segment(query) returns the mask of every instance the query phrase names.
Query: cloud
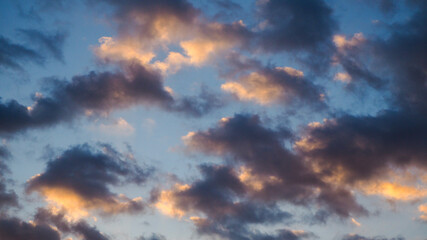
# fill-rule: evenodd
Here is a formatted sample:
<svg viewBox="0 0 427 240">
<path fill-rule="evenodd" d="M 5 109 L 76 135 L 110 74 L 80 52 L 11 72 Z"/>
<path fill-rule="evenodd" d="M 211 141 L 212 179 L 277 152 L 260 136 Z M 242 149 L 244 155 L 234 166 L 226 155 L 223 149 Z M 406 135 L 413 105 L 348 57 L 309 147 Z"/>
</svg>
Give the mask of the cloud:
<svg viewBox="0 0 427 240">
<path fill-rule="evenodd" d="M 366 210 L 355 201 L 353 194 L 341 186 L 334 186 L 323 180 L 321 175 L 316 172 L 308 162 L 302 161 L 301 157 L 284 147 L 284 142 L 290 140 L 292 133 L 288 130 L 281 128 L 275 129 L 264 127 L 257 115 L 241 115 L 237 114 L 233 117 L 222 119 L 217 126 L 204 131 L 191 132 L 182 138 L 189 151 L 197 151 L 210 155 L 219 156 L 230 162 L 243 166 L 243 170 L 239 175 L 239 179 L 248 192 L 246 194 L 260 201 L 272 202 L 283 201 L 298 205 L 308 205 L 316 203 L 333 214 L 346 218 L 352 214 L 359 215 L 367 214 Z"/>
<path fill-rule="evenodd" d="M 269 1 L 258 1 L 258 10 L 259 14 L 263 19 L 258 27 L 259 29 L 256 39 L 260 47 L 266 51 L 270 52 L 283 51 L 291 51 L 296 52 L 300 51 L 308 53 L 309 57 L 302 57 L 302 60 L 315 70 L 325 69 L 328 66 L 331 49 L 331 41 L 332 35 L 337 27 L 337 23 L 332 16 L 332 9 L 323 1 L 308 0 L 300 1 L 291 1 L 271 0 Z"/>
<path fill-rule="evenodd" d="M 250 231 L 249 224 L 270 224 L 277 223 L 290 218 L 290 214 L 282 210 L 272 203 L 262 203 L 245 198 L 245 187 L 240 181 L 233 169 L 227 166 L 215 165 L 201 165 L 200 168 L 203 178 L 194 182 L 190 185 L 184 184 L 177 184 L 170 190 L 159 190 L 152 192 L 152 200 L 155 206 L 163 213 L 172 217 L 176 217 L 181 218 L 188 215 L 190 219 L 196 226 L 199 234 L 214 235 L 218 235 L 230 239 L 245 239 L 241 236 L 254 234 Z"/>
<path fill-rule="evenodd" d="M 351 218 L 351 222 L 356 226 L 359 227 L 362 225 L 360 223 L 353 218 Z"/>
<path fill-rule="evenodd" d="M 156 234 L 154 233 L 149 237 L 145 237 L 143 236 L 138 239 L 139 240 L 166 240 L 168 239 L 164 236 L 160 234 Z"/>
<path fill-rule="evenodd" d="M 369 46 L 368 41 L 362 33 L 355 33 L 352 38 L 348 39 L 343 35 L 334 35 L 333 40 L 337 50 L 333 58 L 335 63 L 340 63 L 345 71 L 344 73 L 340 73 L 336 74 L 334 79 L 349 83 L 350 87 L 354 88 L 356 82 L 365 82 L 370 86 L 376 89 L 380 89 L 384 87 L 384 82 L 385 80 L 378 76 L 377 71 L 372 71 L 373 68 L 367 67 L 373 62 L 369 61 L 369 62 L 362 57 L 365 54 L 371 55 L 371 50 Z"/>
<path fill-rule="evenodd" d="M 318 163 L 318 164 L 326 174 L 335 172 L 339 172 L 343 174 L 344 181 L 351 182 L 383 176 L 387 173 L 387 170 L 390 165 L 400 168 L 406 168 L 412 166 L 417 166 L 425 169 L 427 165 L 425 147 L 427 144 L 425 137 L 427 133 L 426 119 L 424 115 L 407 113 L 406 112 L 384 111 L 375 116 L 360 116 L 344 115 L 317 125 L 312 125 L 307 127 L 305 132 L 295 144 L 295 148 L 304 156 Z"/>
<path fill-rule="evenodd" d="M 413 201 L 425 197 L 425 182 L 420 185 L 416 183 L 403 181 L 398 178 L 401 172 L 417 169 L 424 173 L 426 167 L 425 136 L 427 132 L 425 113 L 427 109 L 425 98 L 427 93 L 425 87 L 426 53 L 418 51 L 425 46 L 427 35 L 425 29 L 421 27 L 419 23 L 427 22 L 425 15 L 427 8 L 425 4 L 420 2 L 408 2 L 410 7 L 417 7 L 412 16 L 400 23 L 393 24 L 389 34 L 384 37 L 365 37 L 360 32 L 349 39 L 338 34 L 333 38 L 337 48 L 339 61 L 346 72 L 352 78 L 350 83 L 361 87 L 360 83 L 366 83 L 377 90 L 380 94 L 389 95 L 388 109 L 379 112 L 373 115 L 361 115 L 341 114 L 323 123 L 312 123 L 302 132 L 294 147 L 302 157 L 314 163 L 317 172 L 323 175 L 322 179 L 342 185 L 348 184 L 366 194 L 372 194 L 379 195 L 390 200 L 407 201 Z"/>
<path fill-rule="evenodd" d="M 417 218 L 422 221 L 427 222 L 427 204 L 423 204 L 418 206 L 418 211 L 422 214 Z"/>
<path fill-rule="evenodd" d="M 65 41 L 67 37 L 67 33 L 58 31 L 59 32 L 49 33 L 44 32 L 34 29 L 19 29 L 18 31 L 22 34 L 27 41 L 29 45 L 34 46 L 38 46 L 41 52 L 51 56 L 57 60 L 64 63 L 63 49 Z"/>
<path fill-rule="evenodd" d="M 62 233 L 68 234 L 70 233 L 76 235 L 83 240 L 106 240 L 110 239 L 108 236 L 102 233 L 94 226 L 90 226 L 87 222 L 83 220 L 71 221 L 67 220 L 66 213 L 62 212 L 52 209 L 39 208 L 36 213 L 34 217 L 34 222 L 38 224 L 48 224 L 51 226 L 55 226 Z"/>
<path fill-rule="evenodd" d="M 95 55 L 102 61 L 107 63 L 110 62 L 131 61 L 134 60 L 138 61 L 140 64 L 146 64 L 150 62 L 155 55 L 151 52 L 146 52 L 142 51 L 141 47 L 139 42 L 130 40 L 122 41 L 124 42 L 119 42 L 111 37 L 105 37 L 105 36 L 98 39 L 99 43 L 100 43 L 99 47 L 93 48 Z"/>
<path fill-rule="evenodd" d="M 5 210 L 9 209 L 11 207 L 17 207 L 18 205 L 18 197 L 16 193 L 12 190 L 8 190 L 6 185 L 8 181 L 8 180 L 5 175 L 9 172 L 9 169 L 6 164 L 6 159 L 7 161 L 10 157 L 10 153 L 6 146 L 1 146 L 0 144 L 0 214 Z"/>
<path fill-rule="evenodd" d="M 135 130 L 133 126 L 129 124 L 126 120 L 120 117 L 120 118 L 115 121 L 114 123 L 110 124 L 101 124 L 99 127 L 100 131 L 108 134 L 118 135 L 121 135 L 128 136 L 133 134 Z"/>
<path fill-rule="evenodd" d="M 380 236 L 372 237 L 367 237 L 356 234 L 346 234 L 348 235 L 343 236 L 342 240 L 405 240 L 405 238 L 404 237 L 388 238 Z"/>
<path fill-rule="evenodd" d="M 60 240 L 61 236 L 59 232 L 50 226 L 46 224 L 37 224 L 29 222 L 29 223 L 20 220 L 16 218 L 0 217 L 0 234 L 4 240 L 22 240 L 33 239 L 56 240 Z"/>
<path fill-rule="evenodd" d="M 55 124 L 62 121 L 66 121 L 74 117 L 75 114 L 74 109 L 67 107 L 63 107 L 60 102 L 50 97 L 46 98 L 41 95 L 37 94 L 34 97 L 34 102 L 31 107 L 22 105 L 15 100 L 13 100 L 3 103 L 0 102 L 0 133 L 8 135 L 17 132 L 34 127 L 44 127 Z"/>
<path fill-rule="evenodd" d="M 91 72 L 86 75 L 75 75 L 70 82 L 53 78 L 46 80 L 46 87 L 51 93 L 47 96 L 37 93 L 33 96 L 34 102 L 32 106 L 25 106 L 13 100 L 0 104 L 0 133 L 11 134 L 31 128 L 46 127 L 63 122 L 70 122 L 78 116 L 89 113 L 98 114 L 108 113 L 115 109 L 128 108 L 135 105 L 142 104 L 146 106 L 156 106 L 168 111 L 180 113 L 189 116 L 200 116 L 222 106 L 223 102 L 219 97 L 212 94 L 204 87 L 198 96 L 187 96 L 180 98 L 174 98 L 168 89 L 164 87 L 161 75 L 156 71 L 148 69 L 137 63 L 127 62 L 123 67 L 123 72 Z"/>
<path fill-rule="evenodd" d="M 187 0 L 164 0 L 152 2 L 150 1 L 141 1 L 133 0 L 122 2 L 124 1 L 112 0 L 105 0 L 104 2 L 113 7 L 114 11 L 113 19 L 119 24 L 120 35 L 125 36 L 134 36 L 142 40 L 157 40 L 170 41 L 176 38 L 182 38 L 187 32 L 186 30 L 195 23 L 196 19 L 200 12 L 192 6 Z"/>
<path fill-rule="evenodd" d="M 43 64 L 45 58 L 39 53 L 34 50 L 22 45 L 15 43 L 8 39 L 3 36 L 0 36 L 0 66 L 4 68 L 8 68 L 20 70 L 23 70 L 22 64 L 28 62 L 33 62 L 39 64 Z"/>
<path fill-rule="evenodd" d="M 352 78 L 351 77 L 348 73 L 344 72 L 340 72 L 336 74 L 335 73 L 334 80 L 340 81 L 346 83 L 350 83 Z"/>
<path fill-rule="evenodd" d="M 322 96 L 321 87 L 315 85 L 305 78 L 303 73 L 301 71 L 288 67 L 267 67 L 257 66 L 255 71 L 240 76 L 237 81 L 229 81 L 221 85 L 221 87 L 224 91 L 232 93 L 241 101 L 254 101 L 263 105 L 274 103 L 278 103 L 291 104 L 297 102 L 309 103 L 311 106 L 324 107 Z"/>
<path fill-rule="evenodd" d="M 73 219 L 88 215 L 88 211 L 93 210 L 108 215 L 122 213 L 136 213 L 144 210 L 145 205 L 141 198 L 137 198 L 131 199 L 122 194 L 118 194 L 111 192 L 110 187 L 129 182 L 140 184 L 144 183 L 152 171 L 149 169 L 143 169 L 131 160 L 125 158 L 108 145 L 102 145 L 102 151 L 93 149 L 89 145 L 85 144 L 72 147 L 48 162 L 45 172 L 34 176 L 28 181 L 26 189 L 27 193 L 37 192 L 44 197 L 50 203 L 66 210 L 67 214 Z"/>
</svg>

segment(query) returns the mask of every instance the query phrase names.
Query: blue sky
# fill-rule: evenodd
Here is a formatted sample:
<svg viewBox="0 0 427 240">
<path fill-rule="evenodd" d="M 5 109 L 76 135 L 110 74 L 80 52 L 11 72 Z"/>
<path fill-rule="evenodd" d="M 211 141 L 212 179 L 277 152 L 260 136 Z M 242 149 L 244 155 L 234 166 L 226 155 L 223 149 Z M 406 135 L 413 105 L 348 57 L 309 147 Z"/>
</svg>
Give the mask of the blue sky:
<svg viewBox="0 0 427 240">
<path fill-rule="evenodd" d="M 427 44 L 427 6 L 423 1 L 363 0 L 336 1 L 332 0 L 268 0 L 248 1 L 226 0 L 204 1 L 178 0 L 89 0 L 59 1 L 41 0 L 21 1 L 1 0 L 0 6 L 0 240 L 71 240 L 166 240 L 209 239 L 250 240 L 294 240 L 317 239 L 350 240 L 427 240 Z"/>
</svg>

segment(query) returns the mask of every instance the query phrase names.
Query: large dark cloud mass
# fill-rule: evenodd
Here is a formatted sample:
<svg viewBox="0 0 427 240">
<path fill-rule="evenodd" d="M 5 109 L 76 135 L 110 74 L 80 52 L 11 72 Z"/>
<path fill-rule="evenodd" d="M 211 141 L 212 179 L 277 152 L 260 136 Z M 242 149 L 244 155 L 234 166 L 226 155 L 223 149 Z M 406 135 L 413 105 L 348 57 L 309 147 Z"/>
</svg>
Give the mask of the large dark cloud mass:
<svg viewBox="0 0 427 240">
<path fill-rule="evenodd" d="M 333 48 L 331 42 L 332 36 L 338 25 L 332 16 L 332 10 L 324 1 L 310 0 L 297 1 L 287 0 L 283 1 L 279 0 L 272 0 L 270 1 L 261 1 L 259 13 L 263 20 L 259 25 L 260 29 L 257 34 L 256 41 L 257 45 L 266 51 L 270 52 L 283 51 L 288 51 L 296 53 L 301 52 L 309 55 L 300 58 L 314 70 L 318 71 L 323 70 L 328 68 L 329 60 Z"/>
<path fill-rule="evenodd" d="M 26 240 L 30 239 L 39 240 L 60 240 L 60 233 L 47 224 L 33 224 L 22 221 L 16 218 L 8 218 L 0 217 L 0 234 L 2 240 Z"/>
<path fill-rule="evenodd" d="M 271 234 L 253 231 L 250 226 L 255 224 L 274 225 L 272 224 L 283 222 L 291 219 L 292 215 L 289 213 L 280 209 L 275 203 L 268 203 L 244 197 L 249 193 L 250 189 L 240 180 L 235 170 L 231 167 L 216 165 L 201 165 L 200 168 L 203 178 L 194 182 L 189 186 L 182 186 L 172 190 L 172 192 L 160 192 L 156 191 L 152 193 L 152 202 L 165 201 L 170 203 L 173 207 L 180 211 L 198 215 L 203 212 L 203 217 L 192 218 L 199 234 L 204 235 L 219 236 L 228 239 L 305 239 L 314 236 L 309 232 L 298 232 L 285 229 L 277 231 L 277 234 Z"/>
<path fill-rule="evenodd" d="M 115 109 L 127 108 L 133 105 L 142 104 L 148 106 L 157 106 L 168 111 L 176 112 L 191 116 L 200 116 L 222 106 L 222 100 L 212 94 L 205 88 L 199 96 L 187 96 L 176 99 L 164 88 L 160 74 L 136 63 L 130 63 L 126 68 L 126 72 L 92 72 L 86 75 L 79 75 L 72 78 L 71 82 L 54 79 L 48 79 L 46 88 L 51 92 L 47 97 L 38 93 L 34 97 L 34 104 L 30 108 L 23 105 L 14 100 L 2 103 L 0 101 L 0 133 L 10 134 L 31 128 L 45 127 L 66 121 L 72 121 L 75 117 L 92 112 L 95 114 L 109 112 Z"/>
<path fill-rule="evenodd" d="M 151 199 L 161 211 L 164 205 L 169 204 L 177 215 L 202 213 L 202 217 L 192 218 L 199 234 L 216 235 L 228 239 L 303 239 L 315 237 L 312 233 L 301 231 L 281 230 L 274 234 L 258 232 L 248 226 L 256 224 L 272 225 L 285 222 L 292 219 L 292 214 L 281 209 L 279 205 L 284 203 L 309 207 L 316 206 L 317 212 L 309 222 L 324 222 L 327 217 L 334 215 L 342 218 L 367 214 L 367 210 L 357 203 L 353 195 L 347 188 L 332 184 L 324 180 L 323 173 L 317 172 L 309 162 L 305 161 L 303 156 L 297 154 L 285 147 L 285 143 L 293 140 L 293 134 L 286 128 L 269 128 L 263 125 L 258 115 L 245 115 L 237 114 L 233 117 L 223 118 L 218 125 L 205 131 L 191 132 L 183 138 L 188 150 L 200 152 L 210 155 L 218 156 L 224 159 L 224 165 L 201 165 L 200 168 L 203 178 L 195 181 L 188 185 L 180 185 L 168 191 L 154 191 Z"/>
<path fill-rule="evenodd" d="M 397 167 L 403 167 L 414 165 L 424 168 L 427 168 L 427 153 L 425 150 L 427 146 L 427 124 L 426 126 L 427 119 L 425 115 L 405 113 L 393 111 L 386 111 L 374 116 L 357 116 L 345 115 L 325 123 L 320 126 L 308 128 L 299 147 L 302 154 L 319 163 L 327 172 L 332 169 L 343 168 L 347 172 L 346 177 L 348 181 L 367 179 L 381 175 L 390 163 Z"/>
<path fill-rule="evenodd" d="M 46 197 L 55 199 L 59 205 L 68 208 L 67 204 L 62 204 L 63 198 L 74 197 L 81 208 L 85 208 L 89 210 L 94 209 L 106 214 L 111 214 L 124 212 L 133 213 L 144 210 L 144 204 L 141 199 L 130 199 L 125 196 L 116 194 L 110 191 L 110 186 L 116 186 L 123 183 L 133 183 L 140 184 L 144 183 L 152 171 L 149 169 L 143 169 L 128 159 L 123 159 L 123 156 L 108 145 L 102 145 L 103 151 L 95 150 L 86 144 L 72 147 L 59 156 L 49 161 L 45 172 L 32 178 L 28 181 L 27 192 L 37 192 Z"/>
<path fill-rule="evenodd" d="M 321 47 L 321 45 L 331 41 L 332 35 L 338 24 L 332 19 L 332 9 L 323 1 L 308 0 L 298 1 L 287 0 L 283 1 L 279 0 L 270 0 L 260 4 L 260 13 L 266 22 L 265 30 L 261 30 L 262 34 L 261 43 L 264 48 L 271 51 L 284 50 L 307 49 Z"/>
<path fill-rule="evenodd" d="M 258 116 L 254 115 L 235 115 L 234 117 L 221 120 L 218 126 L 205 131 L 191 133 L 183 138 L 189 149 L 200 151 L 208 154 L 220 156 L 239 165 L 249 169 L 250 173 L 264 181 L 262 188 L 252 192 L 254 198 L 267 202 L 286 201 L 296 204 L 308 204 L 314 201 L 325 206 L 332 212 L 342 216 L 347 216 L 351 214 L 365 214 L 366 210 L 356 203 L 351 193 L 344 189 L 337 188 L 327 185 L 318 174 L 314 172 L 310 165 L 303 161 L 301 157 L 288 150 L 285 146 L 285 142 L 290 140 L 291 134 L 287 129 L 271 129 L 263 126 Z M 321 193 L 316 193 L 319 189 Z"/>
<path fill-rule="evenodd" d="M 381 111 L 373 116 L 354 116 L 350 114 L 345 114 L 337 117 L 318 126 L 308 127 L 302 135 L 299 150 L 307 157 L 318 162 L 328 171 L 339 168 L 344 168 L 347 181 L 352 182 L 357 180 L 373 178 L 383 175 L 390 166 L 401 168 L 414 166 L 426 169 L 427 130 L 426 117 L 427 107 L 426 103 L 427 89 L 427 57 L 426 53 L 427 31 L 423 26 L 427 23 L 427 8 L 424 2 L 410 2 L 418 7 L 416 12 L 405 22 L 394 25 L 389 35 L 383 39 L 377 38 L 367 38 L 361 44 L 354 42 L 349 45 L 357 45 L 359 50 L 353 49 L 351 60 L 355 62 L 354 66 L 363 66 L 363 61 L 375 63 L 375 72 L 387 73 L 382 79 L 367 77 L 374 76 L 373 69 L 367 69 L 365 73 L 361 75 L 357 72 L 349 71 L 344 60 L 344 67 L 355 81 L 359 80 L 367 82 L 371 85 L 380 86 L 381 91 L 393 93 L 390 102 L 390 109 Z M 368 48 L 376 54 L 368 54 L 363 48 Z M 375 84 L 388 80 L 387 85 L 377 85 Z"/>
</svg>

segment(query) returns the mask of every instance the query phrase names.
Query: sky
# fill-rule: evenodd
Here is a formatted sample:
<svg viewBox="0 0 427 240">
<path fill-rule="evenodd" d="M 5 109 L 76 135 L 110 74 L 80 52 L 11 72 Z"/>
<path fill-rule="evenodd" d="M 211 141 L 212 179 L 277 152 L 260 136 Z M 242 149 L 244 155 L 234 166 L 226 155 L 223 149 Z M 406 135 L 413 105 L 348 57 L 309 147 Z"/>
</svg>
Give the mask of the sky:
<svg viewBox="0 0 427 240">
<path fill-rule="evenodd" d="M 0 0 L 0 240 L 312 240 L 427 240 L 427 2 L 422 0 L 155 0 Z"/>
</svg>

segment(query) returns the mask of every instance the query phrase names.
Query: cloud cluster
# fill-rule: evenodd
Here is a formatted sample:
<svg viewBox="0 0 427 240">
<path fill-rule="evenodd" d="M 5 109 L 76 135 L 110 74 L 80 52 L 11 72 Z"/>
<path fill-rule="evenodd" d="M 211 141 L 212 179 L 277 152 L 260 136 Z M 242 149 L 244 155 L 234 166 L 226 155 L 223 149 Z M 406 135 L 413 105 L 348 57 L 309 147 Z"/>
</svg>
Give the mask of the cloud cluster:
<svg viewBox="0 0 427 240">
<path fill-rule="evenodd" d="M 65 210 L 68 216 L 73 219 L 77 219 L 88 215 L 88 211 L 93 210 L 103 214 L 132 213 L 140 212 L 144 210 L 145 204 L 140 197 L 131 199 L 122 194 L 116 194 L 110 190 L 110 186 L 116 186 L 123 183 L 133 183 L 140 184 L 144 183 L 152 170 L 141 168 L 132 161 L 128 159 L 124 159 L 120 154 L 108 145 L 102 145 L 102 151 L 92 149 L 89 145 L 85 144 L 72 147 L 48 162 L 45 172 L 34 176 L 28 181 L 26 189 L 28 193 L 37 192 L 45 198 L 51 204 Z"/>
<path fill-rule="evenodd" d="M 60 240 L 60 233 L 56 230 L 47 224 L 28 223 L 16 218 L 0 217 L 0 234 L 4 240 L 20 240 L 33 239 L 56 240 Z"/>
<path fill-rule="evenodd" d="M 186 96 L 179 98 L 173 98 L 173 92 L 163 85 L 162 78 L 159 73 L 136 63 L 126 63 L 124 72 L 91 72 L 86 75 L 75 75 L 70 82 L 56 79 L 48 79 L 46 87 L 51 93 L 46 96 L 38 92 L 33 96 L 34 102 L 32 106 L 25 106 L 13 100 L 0 104 L 0 133 L 10 134 L 32 128 L 45 127 L 72 120 L 81 115 L 88 115 L 109 112 L 115 109 L 127 108 L 134 105 L 141 104 L 148 106 L 157 106 L 168 111 L 181 113 L 191 116 L 200 116 L 209 112 L 214 109 L 222 106 L 222 100 L 217 96 L 212 94 L 206 88 L 202 90 L 199 96 Z"/>
<path fill-rule="evenodd" d="M 199 234 L 204 235 L 218 236 L 228 239 L 306 239 L 315 236 L 309 232 L 285 229 L 280 229 L 274 234 L 255 231 L 250 227 L 257 224 L 268 225 L 272 225 L 289 221 L 292 217 L 291 213 L 281 210 L 279 206 L 272 202 L 268 203 L 246 197 L 252 189 L 241 180 L 242 176 L 231 167 L 219 165 L 201 165 L 200 170 L 203 177 L 190 185 L 182 184 L 177 184 L 170 190 L 160 190 L 152 192 L 152 200 L 155 206 L 162 212 L 172 217 L 180 217 L 188 216 L 195 225 Z"/>
<path fill-rule="evenodd" d="M 54 209 L 49 209 L 39 208 L 34 216 L 34 220 L 26 222 L 14 217 L 10 217 L 5 215 L 0 216 L 0 235 L 2 236 L 2 240 L 25 240 L 29 239 L 40 240 L 57 240 L 64 239 L 65 236 L 73 235 L 83 240 L 109 240 L 110 238 L 106 235 L 102 233 L 95 227 L 88 224 L 85 220 L 71 221 L 67 220 L 65 213 Z"/>
<path fill-rule="evenodd" d="M 354 217 L 368 215 L 369 211 L 356 200 L 356 194 L 379 195 L 389 200 L 415 202 L 427 197 L 427 95 L 427 56 L 425 52 L 427 40 L 427 4 L 421 1 L 402 2 L 414 11 L 406 19 L 390 25 L 385 35 L 372 36 L 356 33 L 350 37 L 337 33 L 338 25 L 330 6 L 323 0 L 260 0 L 255 3 L 256 23 L 236 19 L 232 22 L 217 22 L 219 15 L 211 19 L 187 0 L 127 1 L 111 0 L 98 1 L 88 0 L 89 5 L 109 9 L 109 19 L 117 28 L 118 36 L 103 36 L 92 49 L 99 63 L 114 70 L 97 71 L 75 76 L 69 81 L 52 78 L 46 80 L 45 93 L 34 93 L 32 106 L 26 106 L 14 100 L 0 102 L 0 135 L 8 136 L 28 129 L 46 127 L 73 120 L 80 116 L 98 116 L 115 110 L 141 105 L 200 118 L 225 104 L 222 96 L 203 87 L 197 96 L 180 96 L 165 84 L 165 79 L 185 67 L 199 68 L 209 63 L 216 67 L 223 82 L 220 88 L 241 101 L 263 105 L 280 104 L 287 107 L 308 106 L 315 110 L 328 109 L 326 94 L 330 90 L 314 81 L 313 73 L 327 77 L 329 68 L 337 67 L 338 71 L 332 79 L 346 83 L 345 90 L 368 89 L 386 97 L 387 107 L 373 115 L 355 115 L 348 113 L 331 114 L 322 122 L 313 122 L 296 130 L 283 127 L 271 127 L 256 114 L 239 114 L 223 118 L 214 126 L 205 130 L 195 130 L 182 137 L 188 151 L 220 158 L 220 164 L 199 164 L 200 177 L 190 182 L 178 181 L 168 189 L 153 189 L 149 202 L 114 192 L 111 188 L 131 183 L 142 184 L 147 180 L 153 170 L 143 168 L 105 144 L 98 150 L 86 144 L 74 146 L 48 161 L 45 171 L 29 179 L 26 186 L 27 193 L 38 192 L 49 204 L 50 209 L 39 209 L 32 223 L 0 215 L 0 234 L 8 240 L 33 239 L 61 239 L 63 233 L 88 240 L 106 240 L 110 238 L 80 218 L 93 211 L 105 215 L 139 212 L 151 206 L 168 216 L 187 219 L 193 223 L 199 234 L 233 240 L 299 240 L 317 238 L 313 232 L 288 229 L 295 219 L 287 207 L 297 206 L 314 213 L 303 222 L 308 224 L 325 223 L 330 216 L 348 220 L 357 226 L 362 226 Z M 62 50 L 67 34 L 61 33 L 47 34 L 36 30 L 22 29 L 18 32 L 39 48 L 39 52 L 0 36 L 0 67 L 21 69 L 25 62 L 43 63 L 47 55 L 64 62 Z M 18 205 L 16 194 L 6 188 L 5 174 L 8 169 L 3 161 L 10 153 L 0 145 L 0 209 Z M 279 53 L 293 58 L 297 68 L 262 63 L 252 56 L 262 54 L 260 58 Z M 341 240 L 388 240 L 384 237 L 366 237 L 356 234 L 347 234 Z M 375 4 L 386 12 L 396 11 L 396 1 L 381 1 Z M 221 0 L 214 3 L 219 7 L 243 8 L 234 2 Z M 426 204 L 418 204 L 418 220 L 426 221 Z M 116 124 L 133 133 L 133 128 L 121 118 Z M 155 234 L 139 238 L 154 240 L 166 239 L 163 235 Z"/>
<path fill-rule="evenodd" d="M 223 118 L 216 126 L 205 131 L 190 132 L 182 138 L 188 150 L 220 157 L 224 159 L 223 165 L 201 165 L 199 169 L 202 174 L 202 178 L 189 184 L 177 183 L 170 190 L 157 190 L 151 193 L 153 205 L 166 215 L 179 218 L 186 216 L 196 225 L 199 234 L 214 235 L 221 236 L 227 239 L 303 239 L 315 236 L 310 233 L 302 231 L 280 230 L 277 234 L 263 233 L 252 230 L 249 226 L 255 224 L 272 225 L 292 220 L 292 214 L 281 209 L 280 204 L 287 204 L 317 208 L 316 215 L 307 221 L 314 222 L 324 222 L 328 216 L 334 215 L 343 218 L 368 214 L 366 209 L 356 202 L 354 195 L 345 185 L 336 185 L 326 181 L 324 174 L 319 171 L 301 155 L 295 153 L 285 147 L 285 143 L 293 140 L 293 135 L 287 128 L 269 128 L 264 126 L 258 115 L 241 115 L 237 114 L 233 117 Z"/>
</svg>

